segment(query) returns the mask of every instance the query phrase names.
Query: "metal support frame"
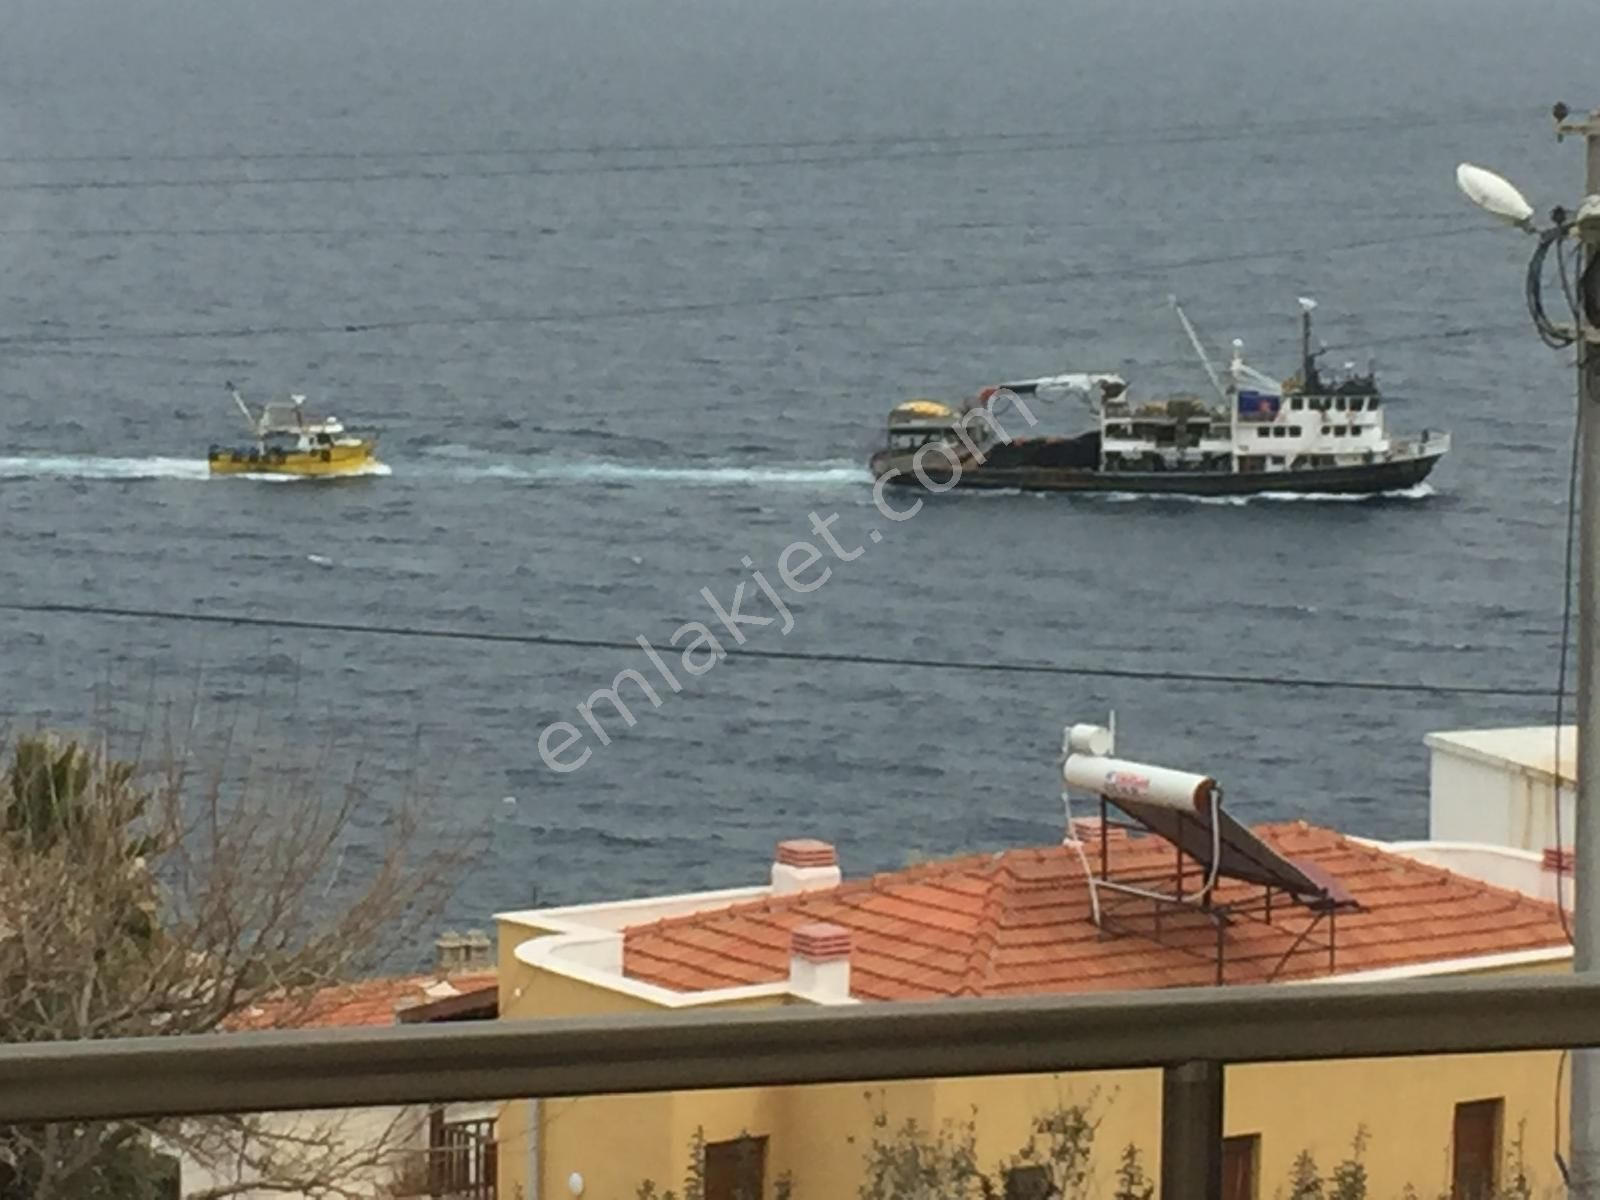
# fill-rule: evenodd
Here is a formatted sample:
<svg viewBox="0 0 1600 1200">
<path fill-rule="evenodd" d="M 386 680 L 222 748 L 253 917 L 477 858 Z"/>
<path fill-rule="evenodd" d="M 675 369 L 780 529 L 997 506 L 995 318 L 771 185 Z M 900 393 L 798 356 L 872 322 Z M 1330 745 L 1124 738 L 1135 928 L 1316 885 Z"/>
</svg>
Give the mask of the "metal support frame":
<svg viewBox="0 0 1600 1200">
<path fill-rule="evenodd" d="M 1101 935 L 1146 934 L 1158 944 L 1173 945 L 1164 939 L 1164 924 L 1171 924 L 1165 917 L 1189 915 L 1205 919 L 1215 930 L 1215 949 L 1209 954 L 1190 946 L 1172 946 L 1183 953 L 1215 963 L 1215 985 L 1226 984 L 1227 929 L 1239 921 L 1252 921 L 1279 929 L 1283 924 L 1273 922 L 1273 886 L 1264 886 L 1255 894 L 1223 904 L 1214 903 L 1211 892 L 1202 892 L 1198 900 L 1183 895 L 1187 856 L 1180 844 L 1174 843 L 1175 864 L 1172 874 L 1147 871 L 1112 879 L 1107 830 L 1113 827 L 1148 833 L 1139 823 L 1112 818 L 1110 803 L 1103 795 L 1099 800 L 1100 864 L 1098 876 L 1090 873 L 1085 881 L 1094 894 L 1094 909 Z M 1309 921 L 1295 936 L 1268 979 L 1275 979 L 1295 954 L 1310 951 L 1325 951 L 1330 975 L 1336 963 L 1336 902 L 1312 903 L 1286 892 L 1288 904 L 1309 914 Z M 1133 904 L 1139 906 L 1138 917 L 1150 923 L 1144 932 L 1134 927 L 1128 913 Z M 1327 923 L 1326 940 L 1311 940 L 1325 919 Z M 1105 897 L 1105 893 L 1124 899 L 1121 905 Z M 1172 893 L 1156 890 L 1161 884 L 1173 887 Z M 1177 929 L 1193 928 L 1180 920 Z"/>
</svg>

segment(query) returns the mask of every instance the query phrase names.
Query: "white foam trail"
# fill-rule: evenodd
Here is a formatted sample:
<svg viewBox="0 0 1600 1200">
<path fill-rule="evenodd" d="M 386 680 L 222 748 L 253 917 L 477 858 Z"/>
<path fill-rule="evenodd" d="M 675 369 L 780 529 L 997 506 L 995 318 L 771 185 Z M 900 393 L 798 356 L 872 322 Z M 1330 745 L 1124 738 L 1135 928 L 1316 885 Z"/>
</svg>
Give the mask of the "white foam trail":
<svg viewBox="0 0 1600 1200">
<path fill-rule="evenodd" d="M 424 475 L 455 480 L 493 480 L 587 484 L 617 484 L 713 486 L 815 486 L 871 484 L 872 475 L 864 465 L 835 461 L 791 467 L 712 464 L 701 466 L 661 466 L 608 460 L 537 462 L 526 466 L 503 462 L 472 465 L 460 462 L 460 454 L 454 451 L 437 457 L 451 459 L 449 466 L 436 462 L 418 469 L 402 468 L 405 475 Z"/>
<path fill-rule="evenodd" d="M 0 479 L 145 480 L 189 480 L 234 479 L 279 483 L 304 482 L 322 477 L 282 475 L 263 473 L 240 473 L 229 476 L 212 477 L 207 460 L 158 457 L 48 456 L 0 456 Z M 388 465 L 379 463 L 351 472 L 345 476 L 383 476 L 393 473 Z"/>
<path fill-rule="evenodd" d="M 1409 488 L 1373 493 L 1355 494 L 1339 493 L 1262 492 L 1249 495 L 1205 496 L 1176 493 L 1137 493 L 1129 492 L 1073 493 L 1076 498 L 1092 498 L 1111 503 L 1126 503 L 1144 501 L 1155 501 L 1238 507 L 1253 503 L 1309 502 L 1320 503 L 1358 503 L 1381 499 L 1423 500 L 1436 494 L 1431 485 L 1425 482 Z"/>
<path fill-rule="evenodd" d="M 674 483 L 709 486 L 732 485 L 814 485 L 871 483 L 871 473 L 864 467 L 855 465 L 827 464 L 797 467 L 743 467 L 739 466 L 661 467 L 611 462 L 553 464 L 529 470 L 527 476 L 533 479 L 555 479 L 585 482 L 650 483 Z"/>
<path fill-rule="evenodd" d="M 207 460 L 158 457 L 131 458 L 87 456 L 0 456 L 0 478 L 54 478 L 96 480 L 182 479 L 209 479 Z"/>
</svg>

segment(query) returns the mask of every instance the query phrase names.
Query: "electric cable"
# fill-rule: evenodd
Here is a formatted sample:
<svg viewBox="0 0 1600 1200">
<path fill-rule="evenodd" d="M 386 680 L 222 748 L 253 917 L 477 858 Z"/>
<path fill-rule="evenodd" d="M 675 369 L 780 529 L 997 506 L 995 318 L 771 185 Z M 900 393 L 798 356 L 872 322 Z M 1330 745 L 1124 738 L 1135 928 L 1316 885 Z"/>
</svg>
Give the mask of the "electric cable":
<svg viewBox="0 0 1600 1200">
<path fill-rule="evenodd" d="M 1140 682 L 1360 691 L 1437 696 L 1548 697 L 1548 689 L 1465 684 L 1431 684 L 1369 679 L 1269 675 L 1004 661 L 976 662 L 968 660 L 900 657 L 892 655 L 745 648 L 723 650 L 724 658 L 844 665 L 1108 679 Z M 94 617 L 300 631 L 546 647 L 637 651 L 642 648 L 639 640 L 466 630 L 444 626 L 379 625 L 350 621 L 318 620 L 60 602 L 0 602 L 0 611 L 34 615 Z"/>
<path fill-rule="evenodd" d="M 601 310 L 406 317 L 349 322 L 342 325 L 286 325 L 255 327 L 131 330 L 101 330 L 96 332 L 0 334 L 0 346 L 67 345 L 117 341 L 162 341 L 228 339 L 274 336 L 343 335 L 403 331 L 422 328 L 579 323 L 593 321 L 698 314 L 730 310 L 876 299 L 909 295 L 937 295 L 1062 286 L 1089 279 L 1166 273 L 1170 271 L 1313 254 L 1342 252 L 1433 238 L 1456 237 L 1486 232 L 1476 224 L 1457 228 L 1366 239 L 1322 247 L 1293 246 L 1285 249 L 1202 256 L 1145 266 L 1088 269 L 1064 273 L 952 283 L 866 288 L 749 298 L 692 301 Z M 1460 336 L 1449 332 L 1438 336 Z"/>
</svg>

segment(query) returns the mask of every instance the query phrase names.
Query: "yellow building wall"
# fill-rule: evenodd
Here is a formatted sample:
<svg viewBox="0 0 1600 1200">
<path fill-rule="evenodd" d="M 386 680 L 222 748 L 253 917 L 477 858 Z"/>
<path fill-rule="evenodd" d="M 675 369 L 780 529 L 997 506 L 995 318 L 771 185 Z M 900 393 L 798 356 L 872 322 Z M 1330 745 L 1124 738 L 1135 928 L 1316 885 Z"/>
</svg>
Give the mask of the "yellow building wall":
<svg viewBox="0 0 1600 1200">
<path fill-rule="evenodd" d="M 696 1130 L 710 1143 L 750 1135 L 768 1137 L 767 1198 L 780 1174 L 791 1177 L 794 1200 L 855 1196 L 872 1140 L 888 1141 L 909 1118 L 930 1136 L 947 1122 L 957 1136 L 967 1121 L 975 1121 L 978 1164 L 996 1174 L 1030 1141 L 1032 1120 L 1061 1107 L 1087 1103 L 1095 1129 L 1088 1195 L 1111 1195 L 1123 1146 L 1137 1145 L 1147 1179 L 1160 1178 L 1160 1072 L 1138 1071 L 763 1089 L 546 1101 L 541 1160 L 542 1197 L 566 1197 L 569 1174 L 582 1174 L 585 1200 L 632 1200 L 645 1179 L 680 1194 Z M 1408 1184 L 1422 1197 L 1448 1192 L 1454 1104 L 1500 1096 L 1505 1102 L 1504 1158 L 1521 1132 L 1525 1165 L 1536 1195 L 1556 1184 L 1549 1154 L 1554 1138 L 1555 1053 L 1430 1059 L 1422 1070 L 1415 1059 L 1235 1067 L 1228 1070 L 1225 1135 L 1258 1135 L 1257 1196 L 1269 1200 L 1285 1188 L 1297 1155 L 1309 1150 L 1326 1180 L 1364 1126 L 1368 1136 L 1363 1154 L 1372 1200 L 1399 1200 Z M 514 1198 L 524 1173 L 501 1158 L 505 1195 Z"/>
<path fill-rule="evenodd" d="M 777 1177 L 787 1174 L 793 1181 L 793 1200 L 828 1200 L 855 1196 L 873 1137 L 887 1141 L 909 1118 L 930 1135 L 975 1120 L 979 1164 L 988 1171 L 1000 1167 L 1030 1141 L 1032 1120 L 1059 1107 L 1085 1104 L 1097 1122 L 1089 1195 L 1110 1196 L 1123 1146 L 1137 1145 L 1147 1178 L 1159 1179 L 1161 1074 L 1152 1070 L 752 1089 L 545 1101 L 541 1127 L 539 1200 L 569 1197 L 567 1180 L 575 1171 L 584 1178 L 583 1200 L 633 1200 L 645 1179 L 680 1194 L 696 1130 L 710 1143 L 752 1134 L 769 1138 L 765 1197 L 772 1200 Z M 1238 1066 L 1227 1071 L 1225 1135 L 1258 1134 L 1257 1198 L 1269 1200 L 1285 1186 L 1298 1153 L 1309 1150 L 1326 1179 L 1363 1126 L 1368 1136 L 1363 1156 L 1372 1200 L 1398 1200 L 1408 1183 L 1424 1198 L 1448 1190 L 1454 1104 L 1499 1096 L 1504 1099 L 1503 1159 L 1521 1131 L 1525 1164 L 1536 1196 L 1556 1183 L 1550 1151 L 1555 1142 L 1556 1052 Z M 654 1009 L 648 1001 L 541 971 L 502 954 L 501 1016 L 545 1018 Z M 512 1103 L 502 1116 L 501 1194 L 509 1200 L 528 1200 L 524 1104 Z M 740 1007 L 784 1003 L 775 997 Z"/>
<path fill-rule="evenodd" d="M 789 1105 L 782 1088 L 697 1093 L 627 1095 L 541 1101 L 538 1196 L 569 1198 L 568 1179 L 575 1171 L 584 1177 L 584 1197 L 613 1196 L 633 1200 L 642 1180 L 653 1180 L 659 1189 L 679 1192 L 695 1127 L 705 1125 L 707 1141 L 723 1140 L 712 1129 L 761 1133 Z M 517 923 L 503 922 L 498 940 L 499 1015 L 501 1019 L 546 1019 L 661 1011 L 649 1000 L 529 966 L 516 956 L 516 947 L 540 935 Z M 528 1101 L 511 1100 L 501 1106 L 497 1121 L 499 1148 L 497 1187 L 504 1200 L 533 1200 L 529 1187 Z M 696 1010 L 782 1006 L 789 999 L 776 996 L 716 1005 L 696 1006 Z"/>
</svg>

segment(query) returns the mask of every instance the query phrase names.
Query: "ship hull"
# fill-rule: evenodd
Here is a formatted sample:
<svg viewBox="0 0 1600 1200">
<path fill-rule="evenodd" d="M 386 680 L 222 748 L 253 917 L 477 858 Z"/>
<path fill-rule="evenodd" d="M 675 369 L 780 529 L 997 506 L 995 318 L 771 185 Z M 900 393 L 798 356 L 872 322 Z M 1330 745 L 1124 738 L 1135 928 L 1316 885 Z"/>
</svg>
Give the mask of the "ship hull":
<svg viewBox="0 0 1600 1200">
<path fill-rule="evenodd" d="M 276 475 L 298 477 L 336 477 L 369 474 L 378 466 L 373 445 L 365 444 L 358 446 L 335 446 L 319 451 L 298 451 L 262 454 L 254 451 L 234 450 L 213 450 L 208 457 L 210 472 L 216 475 Z"/>
<path fill-rule="evenodd" d="M 1014 466 L 968 460 L 956 471 L 942 455 L 926 455 L 922 472 L 935 490 L 944 491 L 959 488 L 1065 492 L 1104 492 L 1212 497 L 1288 493 L 1306 495 L 1373 495 L 1406 490 L 1424 482 L 1444 453 L 1440 451 L 1368 463 L 1266 472 L 1142 471 L 1106 471 L 1084 467 Z M 869 461 L 875 479 L 895 471 L 887 485 L 924 489 L 925 485 L 913 471 L 912 455 L 880 452 Z"/>
</svg>

